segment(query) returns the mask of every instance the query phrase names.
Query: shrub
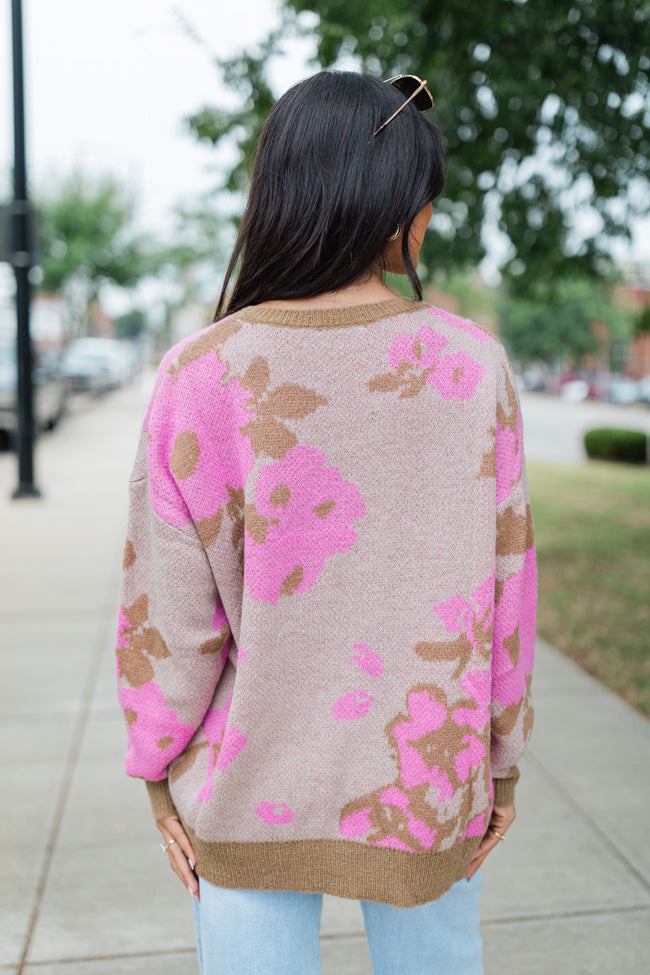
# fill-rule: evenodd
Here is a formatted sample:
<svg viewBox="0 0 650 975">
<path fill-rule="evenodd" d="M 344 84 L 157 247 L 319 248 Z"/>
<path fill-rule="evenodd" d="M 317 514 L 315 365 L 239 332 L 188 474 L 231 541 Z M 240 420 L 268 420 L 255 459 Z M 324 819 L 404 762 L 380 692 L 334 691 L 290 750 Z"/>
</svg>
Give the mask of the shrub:
<svg viewBox="0 0 650 975">
<path fill-rule="evenodd" d="M 619 461 L 633 463 L 645 463 L 647 458 L 647 434 L 643 432 L 620 429 L 601 428 L 589 431 L 584 435 L 584 443 L 587 456 L 592 459 Z"/>
</svg>

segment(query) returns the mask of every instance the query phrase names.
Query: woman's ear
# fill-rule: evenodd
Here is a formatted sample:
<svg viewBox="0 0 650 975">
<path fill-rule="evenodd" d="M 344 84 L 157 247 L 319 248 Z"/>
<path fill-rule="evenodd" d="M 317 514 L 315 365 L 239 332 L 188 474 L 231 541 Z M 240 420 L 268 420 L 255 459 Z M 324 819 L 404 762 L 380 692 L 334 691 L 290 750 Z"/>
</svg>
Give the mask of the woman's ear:
<svg viewBox="0 0 650 975">
<path fill-rule="evenodd" d="M 431 219 L 433 210 L 432 204 L 428 203 L 415 217 L 410 227 L 408 245 L 409 254 L 414 268 L 418 267 L 420 250 L 423 242 L 426 229 Z M 402 254 L 402 249 L 404 229 L 403 223 L 400 227 L 400 234 L 396 237 L 390 236 L 383 254 L 385 270 L 398 274 L 406 274 Z"/>
<path fill-rule="evenodd" d="M 392 235 L 388 240 L 382 256 L 383 269 L 388 272 L 396 274 L 405 274 L 406 272 L 402 256 L 402 244 L 403 224 L 399 226 L 399 233 Z"/>
</svg>

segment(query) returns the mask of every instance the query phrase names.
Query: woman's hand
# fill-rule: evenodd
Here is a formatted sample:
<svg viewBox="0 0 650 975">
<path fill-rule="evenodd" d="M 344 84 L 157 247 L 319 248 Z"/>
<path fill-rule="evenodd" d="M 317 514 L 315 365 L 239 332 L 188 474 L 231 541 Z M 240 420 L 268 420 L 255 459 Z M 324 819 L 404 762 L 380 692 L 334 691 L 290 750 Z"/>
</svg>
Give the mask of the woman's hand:
<svg viewBox="0 0 650 975">
<path fill-rule="evenodd" d="M 514 805 L 500 807 L 496 805 L 493 809 L 488 828 L 475 853 L 466 876 L 469 881 L 480 867 L 487 856 L 506 834 L 507 830 L 514 821 L 516 814 Z"/>
<path fill-rule="evenodd" d="M 178 816 L 171 816 L 156 821 L 156 825 L 163 837 L 164 843 L 167 847 L 167 852 L 173 870 L 193 896 L 199 899 L 199 882 L 194 870 L 196 863 L 196 858 L 190 841 L 184 829 Z"/>
</svg>

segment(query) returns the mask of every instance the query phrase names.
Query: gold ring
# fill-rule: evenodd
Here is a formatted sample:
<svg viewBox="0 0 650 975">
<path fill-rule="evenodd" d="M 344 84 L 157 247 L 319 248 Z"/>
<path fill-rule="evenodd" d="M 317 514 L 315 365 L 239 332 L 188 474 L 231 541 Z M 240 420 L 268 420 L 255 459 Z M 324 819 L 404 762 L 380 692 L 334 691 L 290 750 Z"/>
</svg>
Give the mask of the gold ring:
<svg viewBox="0 0 650 975">
<path fill-rule="evenodd" d="M 500 841 L 504 841 L 506 837 L 498 832 L 497 830 L 492 827 L 491 828 L 493 833 L 497 836 Z"/>
<path fill-rule="evenodd" d="M 176 842 L 175 839 L 171 838 L 166 844 L 160 843 L 160 846 L 163 853 L 167 853 L 168 850 L 170 846 Z"/>
</svg>

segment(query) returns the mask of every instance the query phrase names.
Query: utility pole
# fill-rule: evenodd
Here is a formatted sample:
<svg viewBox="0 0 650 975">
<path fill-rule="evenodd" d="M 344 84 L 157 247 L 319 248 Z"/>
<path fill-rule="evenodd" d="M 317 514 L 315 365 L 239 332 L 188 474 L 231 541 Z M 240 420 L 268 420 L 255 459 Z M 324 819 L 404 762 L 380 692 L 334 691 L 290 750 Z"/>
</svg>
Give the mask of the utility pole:
<svg viewBox="0 0 650 975">
<path fill-rule="evenodd" d="M 33 215 L 28 201 L 25 138 L 23 45 L 21 0 L 12 0 L 13 95 L 14 99 L 14 200 L 10 210 L 10 230 L 11 262 L 14 268 L 16 281 L 17 352 L 18 368 L 18 451 L 19 483 L 13 494 L 14 498 L 40 497 L 41 493 L 34 482 L 34 425 L 31 345 L 29 316 L 30 306 L 30 290 L 29 273 L 32 265 L 33 239 Z"/>
</svg>

